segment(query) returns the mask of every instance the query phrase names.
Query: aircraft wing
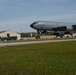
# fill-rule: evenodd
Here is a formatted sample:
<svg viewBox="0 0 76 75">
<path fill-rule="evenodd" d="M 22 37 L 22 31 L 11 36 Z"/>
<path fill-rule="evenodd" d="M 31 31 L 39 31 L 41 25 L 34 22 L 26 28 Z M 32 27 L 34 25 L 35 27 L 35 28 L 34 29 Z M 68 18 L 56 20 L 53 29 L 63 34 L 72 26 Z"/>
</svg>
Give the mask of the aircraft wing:
<svg viewBox="0 0 76 75">
<path fill-rule="evenodd" d="M 60 27 L 56 27 L 52 28 L 52 30 L 57 31 L 64 31 L 68 28 L 65 26 L 58 26 Z"/>
</svg>

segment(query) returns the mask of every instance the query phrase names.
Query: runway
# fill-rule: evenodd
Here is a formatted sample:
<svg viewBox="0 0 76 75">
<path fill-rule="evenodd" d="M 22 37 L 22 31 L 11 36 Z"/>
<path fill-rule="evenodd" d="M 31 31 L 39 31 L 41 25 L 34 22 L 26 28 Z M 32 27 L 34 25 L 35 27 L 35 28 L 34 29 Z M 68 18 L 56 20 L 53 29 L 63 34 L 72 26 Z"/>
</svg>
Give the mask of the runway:
<svg viewBox="0 0 76 75">
<path fill-rule="evenodd" d="M 54 42 L 58 42 L 69 41 L 76 41 L 76 39 L 64 39 L 62 40 L 45 40 L 37 41 L 33 41 L 23 42 L 19 42 L 7 43 L 0 43 L 0 47 L 5 46 L 9 46 L 18 45 L 29 44 L 42 43 Z"/>
</svg>

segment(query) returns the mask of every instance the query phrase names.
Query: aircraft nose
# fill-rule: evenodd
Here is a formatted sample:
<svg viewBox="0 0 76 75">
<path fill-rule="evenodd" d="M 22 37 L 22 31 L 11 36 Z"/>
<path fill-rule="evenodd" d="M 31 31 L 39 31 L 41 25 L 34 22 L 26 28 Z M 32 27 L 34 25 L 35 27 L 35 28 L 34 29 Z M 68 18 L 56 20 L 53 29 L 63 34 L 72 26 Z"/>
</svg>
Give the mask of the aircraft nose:
<svg viewBox="0 0 76 75">
<path fill-rule="evenodd" d="M 34 24 L 32 24 L 29 26 L 33 28 L 34 26 Z"/>
</svg>

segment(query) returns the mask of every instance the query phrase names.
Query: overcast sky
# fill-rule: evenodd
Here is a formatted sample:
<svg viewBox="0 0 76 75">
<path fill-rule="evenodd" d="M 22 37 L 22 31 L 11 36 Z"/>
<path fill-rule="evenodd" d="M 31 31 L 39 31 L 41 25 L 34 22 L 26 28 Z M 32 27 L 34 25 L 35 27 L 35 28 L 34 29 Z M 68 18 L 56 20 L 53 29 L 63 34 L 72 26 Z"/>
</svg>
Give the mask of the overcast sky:
<svg viewBox="0 0 76 75">
<path fill-rule="evenodd" d="M 72 22 L 76 23 L 76 0 L 0 0 L 0 31 L 7 30 L 9 30 L 17 32 L 34 32 L 35 30 L 31 28 L 30 29 L 30 24 L 35 21 L 41 20 L 44 21 L 51 21 L 66 22 L 70 22 L 74 23 Z"/>
</svg>

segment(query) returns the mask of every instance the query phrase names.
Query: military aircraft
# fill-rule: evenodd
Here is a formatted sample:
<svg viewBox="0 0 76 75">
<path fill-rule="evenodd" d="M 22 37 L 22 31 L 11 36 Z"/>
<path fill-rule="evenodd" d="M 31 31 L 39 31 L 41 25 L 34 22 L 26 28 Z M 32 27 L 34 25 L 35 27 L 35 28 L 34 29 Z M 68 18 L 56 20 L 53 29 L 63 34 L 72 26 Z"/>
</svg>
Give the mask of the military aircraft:
<svg viewBox="0 0 76 75">
<path fill-rule="evenodd" d="M 38 34 L 42 34 L 47 32 L 48 31 L 54 31 L 58 33 L 59 32 L 63 31 L 64 32 L 69 32 L 67 31 L 71 32 L 69 31 L 75 31 L 76 29 L 76 23 L 71 23 L 63 22 L 59 22 L 45 21 L 37 21 L 33 22 L 30 26 L 31 28 L 32 26 L 32 28 L 37 30 Z"/>
</svg>

